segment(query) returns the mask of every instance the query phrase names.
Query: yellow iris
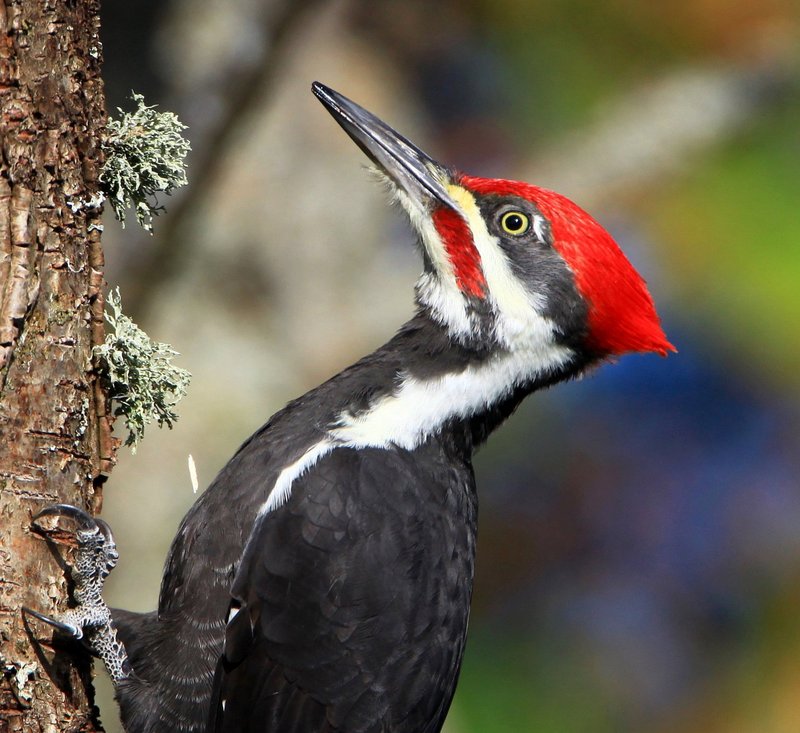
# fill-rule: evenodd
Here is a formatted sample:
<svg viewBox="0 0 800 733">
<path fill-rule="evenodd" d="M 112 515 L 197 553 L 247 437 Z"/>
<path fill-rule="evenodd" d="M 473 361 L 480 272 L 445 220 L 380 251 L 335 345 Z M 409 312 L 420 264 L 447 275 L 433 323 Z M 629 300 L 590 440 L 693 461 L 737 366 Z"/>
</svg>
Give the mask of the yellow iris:
<svg viewBox="0 0 800 733">
<path fill-rule="evenodd" d="M 510 211 L 503 214 L 500 221 L 502 229 L 507 233 L 515 236 L 519 236 L 526 233 L 530 227 L 530 218 L 525 214 L 518 211 Z"/>
</svg>

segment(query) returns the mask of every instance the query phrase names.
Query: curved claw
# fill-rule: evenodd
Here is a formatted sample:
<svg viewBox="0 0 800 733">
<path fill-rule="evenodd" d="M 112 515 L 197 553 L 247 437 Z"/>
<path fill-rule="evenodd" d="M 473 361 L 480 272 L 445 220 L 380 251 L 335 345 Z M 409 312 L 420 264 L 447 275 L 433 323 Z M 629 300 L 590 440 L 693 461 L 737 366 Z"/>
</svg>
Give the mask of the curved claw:
<svg viewBox="0 0 800 733">
<path fill-rule="evenodd" d="M 94 521 L 97 527 L 103 536 L 105 543 L 105 551 L 112 563 L 111 567 L 114 566 L 119 558 L 119 554 L 116 549 L 116 543 L 111 528 L 107 522 L 99 518 L 95 518 Z"/>
<path fill-rule="evenodd" d="M 102 519 L 98 518 L 93 518 L 94 522 L 99 529 L 103 536 L 105 540 L 109 542 L 114 543 L 114 539 L 112 531 L 110 526 L 107 522 Z"/>
<path fill-rule="evenodd" d="M 46 623 L 65 634 L 75 639 L 80 639 L 84 636 L 82 629 L 73 625 L 59 621 L 51 617 L 36 611 L 28 607 L 23 606 L 22 610 L 24 614 L 32 616 Z"/>
<path fill-rule="evenodd" d="M 68 504 L 55 504 L 45 508 L 32 517 L 32 523 L 36 523 L 38 519 L 47 516 L 64 516 L 69 518 L 76 522 L 79 530 L 88 531 L 98 529 L 98 521 L 82 509 Z M 105 529 L 100 526 L 100 530 L 105 534 L 110 534 L 110 530 L 104 521 Z"/>
</svg>

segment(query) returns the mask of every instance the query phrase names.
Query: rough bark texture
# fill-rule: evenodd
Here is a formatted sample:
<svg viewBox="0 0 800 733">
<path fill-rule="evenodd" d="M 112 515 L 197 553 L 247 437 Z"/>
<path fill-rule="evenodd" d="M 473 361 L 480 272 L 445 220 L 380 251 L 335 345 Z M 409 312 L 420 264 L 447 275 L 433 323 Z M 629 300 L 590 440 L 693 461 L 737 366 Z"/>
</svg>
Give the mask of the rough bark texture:
<svg viewBox="0 0 800 733">
<path fill-rule="evenodd" d="M 90 667 L 88 657 L 54 652 L 51 629 L 33 619 L 27 629 L 19 609 L 23 604 L 52 615 L 63 609 L 68 593 L 63 571 L 45 543 L 29 532 L 31 515 L 50 503 L 67 502 L 97 511 L 100 504 L 100 486 L 114 458 L 107 399 L 92 369 L 91 348 L 103 339 L 102 254 L 100 243 L 100 209 L 91 199 L 97 192 L 101 158 L 99 133 L 105 122 L 103 90 L 100 76 L 99 3 L 95 0 L 0 0 L 0 391 L 0 727 L 0 731 L 99 731 L 93 712 Z"/>
</svg>

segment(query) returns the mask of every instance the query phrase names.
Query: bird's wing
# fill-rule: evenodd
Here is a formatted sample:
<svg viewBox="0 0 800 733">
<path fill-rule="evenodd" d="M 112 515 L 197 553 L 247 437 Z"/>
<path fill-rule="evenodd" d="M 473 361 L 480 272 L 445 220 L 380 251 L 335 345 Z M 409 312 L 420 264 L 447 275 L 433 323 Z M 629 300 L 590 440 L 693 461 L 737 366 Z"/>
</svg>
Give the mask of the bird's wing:
<svg viewBox="0 0 800 733">
<path fill-rule="evenodd" d="M 359 732 L 385 731 L 391 719 L 391 731 L 438 731 L 450 701 L 462 651 L 472 569 L 471 527 L 475 516 L 463 474 L 442 465 L 437 474 L 424 476 L 406 451 L 335 449 L 295 483 L 288 504 L 266 515 L 256 526 L 232 590 L 241 607 L 228 624 L 225 651 L 215 678 L 210 731 Z M 464 549 L 461 557 L 452 557 L 456 546 Z"/>
</svg>

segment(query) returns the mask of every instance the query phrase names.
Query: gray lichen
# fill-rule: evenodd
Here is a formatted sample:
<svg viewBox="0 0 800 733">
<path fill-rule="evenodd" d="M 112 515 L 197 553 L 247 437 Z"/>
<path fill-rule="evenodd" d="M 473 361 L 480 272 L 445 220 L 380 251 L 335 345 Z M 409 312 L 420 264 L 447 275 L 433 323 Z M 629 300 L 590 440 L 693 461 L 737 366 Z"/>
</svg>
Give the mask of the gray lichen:
<svg viewBox="0 0 800 733">
<path fill-rule="evenodd" d="M 171 428 L 178 417 L 174 410 L 177 403 L 186 393 L 191 377 L 188 371 L 174 365 L 171 360 L 179 354 L 170 345 L 154 341 L 127 316 L 122 311 L 119 288 L 108 293 L 108 308 L 105 317 L 114 332 L 107 335 L 104 344 L 95 347 L 94 352 L 103 377 L 107 380 L 115 415 L 124 417 L 129 434 L 125 442 L 134 451 L 144 432 L 145 426 L 155 420 L 160 427 L 165 425 Z"/>
<path fill-rule="evenodd" d="M 191 146 L 181 133 L 186 129 L 174 113 L 156 111 L 156 107 L 146 105 L 141 94 L 133 93 L 132 98 L 137 106 L 135 111 L 127 113 L 118 108 L 119 119 L 110 119 L 107 126 L 107 137 L 103 144 L 106 160 L 99 179 L 118 220 L 124 225 L 127 208 L 133 208 L 138 222 L 147 232 L 152 232 L 152 220 L 163 208 L 156 203 L 155 194 L 162 192 L 168 194 L 178 187 L 187 184 L 185 160 Z"/>
</svg>

